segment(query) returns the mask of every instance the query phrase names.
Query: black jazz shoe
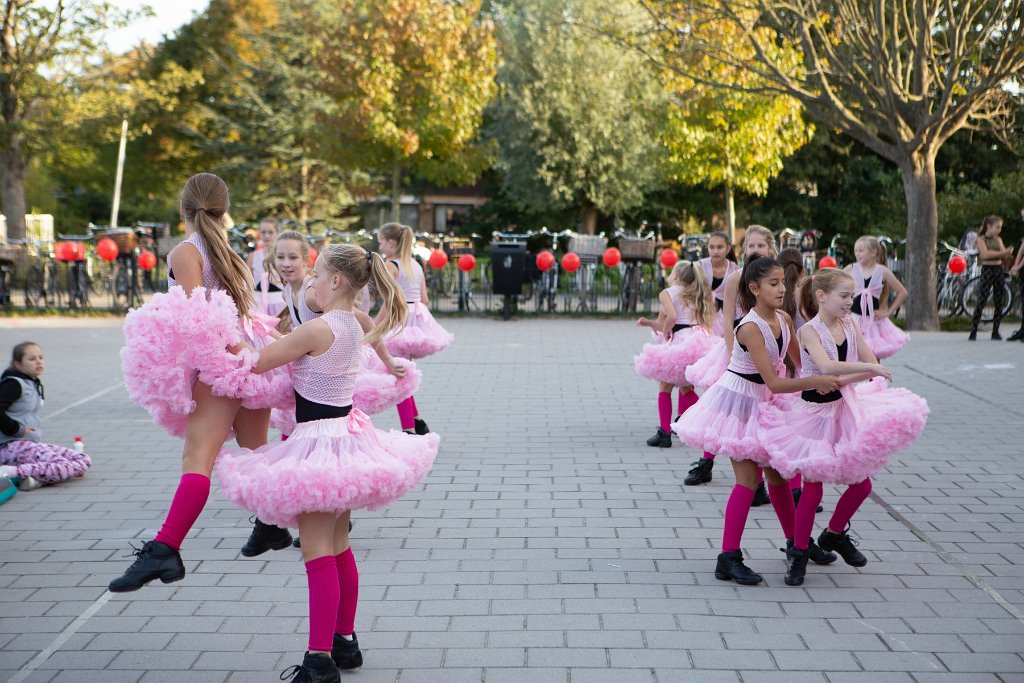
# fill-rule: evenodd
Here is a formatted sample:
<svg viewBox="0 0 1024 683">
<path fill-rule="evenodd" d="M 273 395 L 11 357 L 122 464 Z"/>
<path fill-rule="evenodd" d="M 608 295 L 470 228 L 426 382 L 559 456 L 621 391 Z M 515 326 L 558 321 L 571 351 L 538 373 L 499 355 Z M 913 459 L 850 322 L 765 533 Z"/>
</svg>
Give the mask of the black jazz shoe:
<svg viewBox="0 0 1024 683">
<path fill-rule="evenodd" d="M 279 550 L 292 546 L 292 537 L 288 529 L 264 523 L 259 519 L 255 517 L 255 523 L 249 538 L 241 550 L 241 554 L 246 557 L 254 557 L 262 554 L 270 550 Z"/>
<path fill-rule="evenodd" d="M 133 553 L 136 557 L 135 561 L 125 572 L 122 576 L 110 582 L 108 587 L 111 592 L 127 592 L 136 591 L 149 582 L 158 578 L 164 583 L 169 583 L 181 580 L 186 573 L 179 551 L 163 543 L 155 541 L 149 541 L 144 544 L 141 549 L 135 549 Z"/>
<path fill-rule="evenodd" d="M 784 580 L 787 585 L 794 586 L 798 586 L 803 584 L 809 557 L 808 550 L 798 549 L 792 547 L 786 550 L 787 562 L 787 571 Z"/>
<path fill-rule="evenodd" d="M 414 420 L 414 430 L 416 435 L 425 435 L 429 433 L 429 429 L 427 425 L 423 419 L 416 417 Z"/>
<path fill-rule="evenodd" d="M 719 553 L 715 573 L 715 577 L 720 580 L 731 580 L 742 585 L 756 585 L 764 579 L 760 575 L 755 573 L 744 564 L 743 560 L 742 551 L 735 551 Z"/>
<path fill-rule="evenodd" d="M 752 503 L 751 502 L 752 507 L 757 507 L 771 503 L 764 481 L 763 480 L 758 483 Z"/>
<path fill-rule="evenodd" d="M 647 445 L 653 447 L 668 448 L 672 446 L 671 435 L 659 427 L 655 435 L 650 438 L 646 441 Z"/>
<path fill-rule="evenodd" d="M 824 550 L 837 552 L 844 560 L 849 565 L 855 567 L 864 567 L 867 563 L 867 558 L 856 548 L 857 542 L 852 540 L 848 534 L 849 525 L 845 533 L 834 533 L 826 529 L 821 533 L 818 539 L 818 543 Z"/>
<path fill-rule="evenodd" d="M 357 636 L 353 632 L 351 641 L 347 640 L 340 635 L 335 633 L 332 647 L 331 656 L 339 670 L 349 670 L 358 668 L 363 665 L 363 661 L 362 654 L 360 650 Z"/>
<path fill-rule="evenodd" d="M 827 565 L 836 561 L 838 557 L 835 553 L 824 550 L 816 544 L 813 538 L 809 540 L 807 551 L 808 559 L 818 565 Z M 787 539 L 786 548 L 780 548 L 784 553 L 793 548 L 793 539 Z"/>
<path fill-rule="evenodd" d="M 1011 334 L 1011 336 L 1007 338 L 1007 342 L 1019 341 L 1024 340 L 1024 328 L 1021 328 Z"/>
<path fill-rule="evenodd" d="M 698 485 L 712 482 L 712 471 L 714 464 L 714 459 L 702 458 L 691 464 L 694 466 L 689 471 L 688 475 L 684 480 L 684 484 L 688 486 Z"/>
<path fill-rule="evenodd" d="M 291 683 L 340 683 L 338 668 L 331 657 L 326 654 L 320 653 L 315 654 L 306 652 L 303 659 L 302 665 L 296 665 L 282 672 L 280 680 L 287 680 Z"/>
</svg>

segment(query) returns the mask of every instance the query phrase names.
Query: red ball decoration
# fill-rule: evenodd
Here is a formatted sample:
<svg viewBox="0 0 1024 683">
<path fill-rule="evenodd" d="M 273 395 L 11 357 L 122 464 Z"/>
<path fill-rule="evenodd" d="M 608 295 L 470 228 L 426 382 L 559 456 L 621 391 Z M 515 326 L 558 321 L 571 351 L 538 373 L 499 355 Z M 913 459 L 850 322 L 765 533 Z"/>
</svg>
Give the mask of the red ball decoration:
<svg viewBox="0 0 1024 683">
<path fill-rule="evenodd" d="M 108 262 L 112 262 L 118 258 L 119 250 L 117 245 L 111 238 L 102 238 L 97 244 L 96 252 L 104 260 Z"/>
<path fill-rule="evenodd" d="M 471 254 L 463 254 L 459 256 L 457 264 L 459 269 L 465 272 L 470 272 L 476 267 L 476 258 Z"/>
<path fill-rule="evenodd" d="M 602 258 L 603 264 L 607 267 L 614 267 L 618 265 L 621 260 L 621 253 L 616 247 L 609 247 L 604 252 Z"/>
<path fill-rule="evenodd" d="M 536 264 L 538 269 L 543 272 L 547 271 L 555 264 L 555 257 L 553 253 L 549 251 L 543 251 L 536 255 Z"/>
<path fill-rule="evenodd" d="M 580 266 L 580 258 L 575 252 L 567 252 L 562 258 L 561 263 L 564 270 L 568 272 L 576 272 Z"/>
<path fill-rule="evenodd" d="M 962 255 L 955 255 L 948 261 L 948 268 L 952 273 L 957 274 L 963 273 L 967 267 L 967 261 Z"/>
<path fill-rule="evenodd" d="M 312 269 L 318 257 L 318 251 L 312 245 L 309 249 L 308 267 Z"/>
<path fill-rule="evenodd" d="M 829 268 L 836 268 L 838 265 L 836 259 L 830 255 L 826 255 L 821 258 L 818 263 L 818 269 Z"/>
<path fill-rule="evenodd" d="M 440 249 L 435 249 L 431 251 L 428 261 L 429 266 L 435 269 L 442 269 L 447 265 L 449 258 L 446 252 Z"/>
<path fill-rule="evenodd" d="M 86 259 L 87 249 L 85 244 L 81 242 L 70 242 L 67 249 L 68 261 L 83 261 Z"/>
<path fill-rule="evenodd" d="M 58 261 L 67 261 L 67 242 L 55 242 L 53 248 L 54 258 Z"/>
<path fill-rule="evenodd" d="M 664 249 L 659 256 L 659 260 L 662 266 L 667 269 L 674 267 L 679 260 L 679 256 L 675 250 L 671 249 Z"/>
<path fill-rule="evenodd" d="M 143 251 L 138 258 L 138 263 L 140 268 L 145 271 L 148 271 L 155 267 L 157 260 L 156 255 L 149 251 Z"/>
</svg>

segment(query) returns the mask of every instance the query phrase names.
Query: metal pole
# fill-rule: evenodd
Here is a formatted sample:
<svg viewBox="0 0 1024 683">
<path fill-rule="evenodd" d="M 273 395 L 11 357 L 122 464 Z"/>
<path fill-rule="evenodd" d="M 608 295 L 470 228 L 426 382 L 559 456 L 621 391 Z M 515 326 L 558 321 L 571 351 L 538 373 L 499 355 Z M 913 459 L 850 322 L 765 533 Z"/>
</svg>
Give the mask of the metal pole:
<svg viewBox="0 0 1024 683">
<path fill-rule="evenodd" d="M 116 174 L 114 194 L 111 213 L 110 226 L 112 229 L 117 227 L 122 181 L 126 147 L 126 139 L 128 127 L 128 117 L 126 113 L 123 118 Z"/>
</svg>

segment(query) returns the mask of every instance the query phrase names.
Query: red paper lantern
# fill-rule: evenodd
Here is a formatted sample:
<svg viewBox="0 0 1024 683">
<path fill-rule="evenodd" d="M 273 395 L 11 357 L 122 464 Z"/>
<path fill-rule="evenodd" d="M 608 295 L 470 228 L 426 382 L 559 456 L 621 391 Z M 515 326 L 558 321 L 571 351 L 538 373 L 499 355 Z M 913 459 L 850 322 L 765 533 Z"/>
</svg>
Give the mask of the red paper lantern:
<svg viewBox="0 0 1024 683">
<path fill-rule="evenodd" d="M 143 251 L 138 258 L 138 263 L 140 268 L 145 271 L 148 271 L 155 267 L 157 260 L 155 254 L 149 251 Z"/>
<path fill-rule="evenodd" d="M 543 251 L 536 255 L 536 264 L 538 269 L 543 272 L 547 271 L 555 264 L 555 257 L 553 253 L 549 251 Z"/>
<path fill-rule="evenodd" d="M 55 242 L 53 248 L 54 258 L 58 261 L 66 261 L 66 248 L 68 243 L 64 242 Z"/>
<path fill-rule="evenodd" d="M 675 250 L 671 249 L 664 249 L 659 256 L 659 260 L 662 266 L 667 269 L 674 267 L 679 260 L 679 256 Z"/>
<path fill-rule="evenodd" d="M 962 255 L 955 255 L 948 261 L 948 268 L 952 273 L 957 274 L 963 273 L 967 267 L 967 261 Z"/>
<path fill-rule="evenodd" d="M 87 249 L 85 244 L 81 242 L 66 242 L 65 255 L 67 260 L 71 262 L 85 261 Z"/>
<path fill-rule="evenodd" d="M 470 272 L 476 267 L 476 258 L 471 254 L 463 254 L 459 256 L 457 264 L 459 269 L 465 272 Z"/>
<path fill-rule="evenodd" d="M 309 249 L 308 267 L 312 269 L 314 265 L 318 256 L 318 252 L 312 245 Z"/>
<path fill-rule="evenodd" d="M 603 264 L 607 267 L 614 267 L 618 265 L 621 260 L 621 253 L 616 247 L 609 247 L 604 252 L 602 258 Z"/>
<path fill-rule="evenodd" d="M 564 270 L 571 273 L 577 271 L 580 266 L 580 258 L 575 252 L 568 252 L 562 257 L 561 264 Z"/>
<path fill-rule="evenodd" d="M 431 251 L 428 261 L 429 266 L 435 269 L 441 269 L 445 267 L 449 260 L 447 253 L 440 249 L 435 249 Z"/>
<path fill-rule="evenodd" d="M 102 238 L 97 244 L 96 252 L 104 260 L 108 262 L 113 262 L 119 256 L 119 250 L 117 245 L 111 238 Z"/>
<path fill-rule="evenodd" d="M 836 259 L 830 255 L 826 255 L 821 258 L 818 263 L 818 269 L 829 268 L 836 268 L 838 265 Z"/>
</svg>

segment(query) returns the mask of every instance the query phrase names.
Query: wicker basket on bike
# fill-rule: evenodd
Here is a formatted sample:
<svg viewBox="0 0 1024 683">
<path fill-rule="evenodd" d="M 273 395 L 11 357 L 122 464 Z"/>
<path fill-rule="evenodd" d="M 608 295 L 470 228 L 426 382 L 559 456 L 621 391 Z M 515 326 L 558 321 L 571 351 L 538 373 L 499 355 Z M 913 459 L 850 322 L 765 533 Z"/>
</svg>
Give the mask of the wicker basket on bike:
<svg viewBox="0 0 1024 683">
<path fill-rule="evenodd" d="M 646 239 L 624 237 L 619 240 L 618 247 L 623 261 L 654 261 L 656 245 L 654 241 Z"/>
<path fill-rule="evenodd" d="M 99 234 L 97 238 L 108 238 L 115 242 L 118 248 L 120 256 L 128 256 L 134 254 L 137 244 L 137 236 L 133 229 L 127 228 L 119 228 Z"/>
<path fill-rule="evenodd" d="M 574 252 L 582 259 L 597 259 L 601 257 L 607 247 L 607 239 L 599 235 L 573 235 L 569 241 L 569 251 Z"/>
</svg>

